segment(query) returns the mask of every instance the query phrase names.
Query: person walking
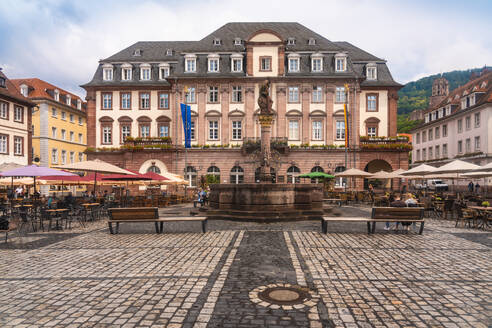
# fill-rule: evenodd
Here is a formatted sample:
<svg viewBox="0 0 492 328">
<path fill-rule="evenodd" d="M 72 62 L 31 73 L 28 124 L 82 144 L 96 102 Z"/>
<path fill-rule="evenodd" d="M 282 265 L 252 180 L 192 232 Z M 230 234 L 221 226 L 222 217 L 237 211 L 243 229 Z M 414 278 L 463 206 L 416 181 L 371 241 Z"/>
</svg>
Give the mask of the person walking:
<svg viewBox="0 0 492 328">
<path fill-rule="evenodd" d="M 474 189 L 474 185 L 472 181 L 470 181 L 468 185 L 468 188 L 469 192 L 473 193 Z"/>
</svg>

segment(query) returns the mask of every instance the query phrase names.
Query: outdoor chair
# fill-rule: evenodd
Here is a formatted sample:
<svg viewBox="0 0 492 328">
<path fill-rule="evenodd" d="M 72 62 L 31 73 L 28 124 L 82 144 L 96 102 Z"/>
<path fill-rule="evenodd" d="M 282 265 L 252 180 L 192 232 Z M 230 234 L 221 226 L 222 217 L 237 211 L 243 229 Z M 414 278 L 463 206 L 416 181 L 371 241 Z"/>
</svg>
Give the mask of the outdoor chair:
<svg viewBox="0 0 492 328">
<path fill-rule="evenodd" d="M 34 233 L 37 230 L 35 221 L 32 216 L 29 215 L 27 211 L 20 211 L 19 214 L 19 218 L 18 231 L 20 232 L 24 226 L 28 226 L 31 225 Z"/>
<path fill-rule="evenodd" d="M 461 223 L 464 228 L 467 224 L 470 229 L 472 226 L 472 222 L 474 226 L 475 215 L 473 210 L 458 205 L 457 207 L 456 205 L 457 216 L 455 226 L 456 228 Z"/>
</svg>

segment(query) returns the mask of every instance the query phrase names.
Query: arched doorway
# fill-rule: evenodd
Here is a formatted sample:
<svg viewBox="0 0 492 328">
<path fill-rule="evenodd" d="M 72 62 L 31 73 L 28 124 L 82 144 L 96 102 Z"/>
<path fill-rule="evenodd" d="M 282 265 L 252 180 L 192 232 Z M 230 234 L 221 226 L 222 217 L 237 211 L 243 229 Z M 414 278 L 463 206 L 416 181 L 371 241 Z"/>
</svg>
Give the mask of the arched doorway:
<svg viewBox="0 0 492 328">
<path fill-rule="evenodd" d="M 287 183 L 300 183 L 300 179 L 298 176 L 300 173 L 300 169 L 296 166 L 290 166 L 287 171 Z"/>
<path fill-rule="evenodd" d="M 220 183 L 220 170 L 219 168 L 215 166 L 212 166 L 207 169 L 207 176 L 206 176 L 208 185 L 209 184 L 213 184 Z"/>
<path fill-rule="evenodd" d="M 378 159 L 377 160 L 373 160 L 371 161 L 365 166 L 364 171 L 371 173 L 375 173 L 381 171 L 392 172 L 393 170 L 390 164 L 384 160 Z M 392 180 L 388 179 L 386 180 L 377 180 L 373 182 L 373 187 L 390 188 Z M 364 189 L 368 189 L 369 184 L 369 180 L 368 179 L 364 179 Z"/>
</svg>

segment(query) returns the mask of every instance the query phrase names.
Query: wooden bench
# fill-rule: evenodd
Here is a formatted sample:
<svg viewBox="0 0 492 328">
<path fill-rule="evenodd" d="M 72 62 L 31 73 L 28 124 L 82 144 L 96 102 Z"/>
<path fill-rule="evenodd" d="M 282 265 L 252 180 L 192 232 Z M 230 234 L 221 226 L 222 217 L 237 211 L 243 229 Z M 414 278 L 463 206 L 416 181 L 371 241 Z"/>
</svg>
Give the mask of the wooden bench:
<svg viewBox="0 0 492 328">
<path fill-rule="evenodd" d="M 424 212 L 424 208 L 418 207 L 374 207 L 370 218 L 366 217 L 322 217 L 322 232 L 327 234 L 327 228 L 328 222 L 334 222 L 338 221 L 343 222 L 366 222 L 367 224 L 368 234 L 374 233 L 376 224 L 378 222 L 409 222 L 407 223 L 419 222 L 420 224 L 419 234 L 423 234 L 424 224 L 423 216 Z"/>
<path fill-rule="evenodd" d="M 109 217 L 108 224 L 111 235 L 112 234 L 119 233 L 119 224 L 122 222 L 154 222 L 155 224 L 156 233 L 163 233 L 163 224 L 166 222 L 189 221 L 200 221 L 202 224 L 202 232 L 206 232 L 207 217 L 159 217 L 158 211 L 158 207 L 132 207 L 130 208 L 108 208 Z M 113 223 L 116 223 L 116 230 L 113 230 Z"/>
</svg>

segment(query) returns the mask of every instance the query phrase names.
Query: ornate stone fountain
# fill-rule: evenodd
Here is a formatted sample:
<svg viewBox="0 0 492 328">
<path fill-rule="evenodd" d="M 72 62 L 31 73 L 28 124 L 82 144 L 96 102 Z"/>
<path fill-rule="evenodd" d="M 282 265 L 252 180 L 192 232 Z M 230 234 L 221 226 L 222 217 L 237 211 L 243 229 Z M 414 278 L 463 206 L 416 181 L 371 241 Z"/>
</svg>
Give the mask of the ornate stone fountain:
<svg viewBox="0 0 492 328">
<path fill-rule="evenodd" d="M 267 79 L 260 87 L 258 102 L 260 109 L 259 119 L 261 128 L 260 175 L 260 183 L 250 184 L 212 184 L 209 200 L 210 208 L 207 212 L 207 217 L 217 219 L 221 218 L 226 219 L 251 220 L 258 221 L 320 219 L 323 214 L 323 206 L 322 202 L 323 194 L 322 187 L 316 184 L 300 184 L 272 183 L 271 169 L 272 165 L 271 140 L 271 128 L 273 119 L 272 100 L 269 94 L 271 85 Z"/>
</svg>

